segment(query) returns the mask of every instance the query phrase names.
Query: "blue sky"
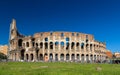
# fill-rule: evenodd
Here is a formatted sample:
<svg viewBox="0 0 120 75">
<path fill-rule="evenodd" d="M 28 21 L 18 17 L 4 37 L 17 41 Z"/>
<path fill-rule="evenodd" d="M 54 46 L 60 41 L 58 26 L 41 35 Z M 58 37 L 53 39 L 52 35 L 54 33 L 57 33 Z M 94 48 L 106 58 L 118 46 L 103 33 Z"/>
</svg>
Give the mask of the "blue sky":
<svg viewBox="0 0 120 75">
<path fill-rule="evenodd" d="M 17 22 L 17 27 L 20 33 L 27 35 L 32 35 L 37 32 L 54 31 L 63 31 L 80 32 L 84 33 L 93 34 L 96 40 L 102 41 L 106 41 L 107 47 L 107 49 L 109 49 L 113 52 L 120 51 L 120 27 L 120 1 L 118 0 L 18 0 L 0 0 L 0 44 L 8 44 L 9 32 L 9 30 L 10 24 L 13 18 L 15 18 Z"/>
</svg>

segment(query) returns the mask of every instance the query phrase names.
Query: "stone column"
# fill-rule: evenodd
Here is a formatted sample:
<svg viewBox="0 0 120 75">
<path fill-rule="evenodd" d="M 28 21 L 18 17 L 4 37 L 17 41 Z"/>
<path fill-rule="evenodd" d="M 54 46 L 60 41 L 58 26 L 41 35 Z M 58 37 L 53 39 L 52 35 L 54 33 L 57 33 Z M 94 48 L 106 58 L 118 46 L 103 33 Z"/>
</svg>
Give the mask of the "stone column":
<svg viewBox="0 0 120 75">
<path fill-rule="evenodd" d="M 84 62 L 86 62 L 86 54 L 84 54 Z"/>
<path fill-rule="evenodd" d="M 71 62 L 71 52 L 69 55 L 69 59 Z"/>
<path fill-rule="evenodd" d="M 79 60 L 81 61 L 81 53 L 79 56 Z"/>
<path fill-rule="evenodd" d="M 66 61 L 66 54 L 64 54 L 64 61 Z"/>
<path fill-rule="evenodd" d="M 58 54 L 58 61 L 60 61 L 60 54 Z"/>
<path fill-rule="evenodd" d="M 55 61 L 55 53 L 51 53 L 53 54 L 53 61 Z"/>
</svg>

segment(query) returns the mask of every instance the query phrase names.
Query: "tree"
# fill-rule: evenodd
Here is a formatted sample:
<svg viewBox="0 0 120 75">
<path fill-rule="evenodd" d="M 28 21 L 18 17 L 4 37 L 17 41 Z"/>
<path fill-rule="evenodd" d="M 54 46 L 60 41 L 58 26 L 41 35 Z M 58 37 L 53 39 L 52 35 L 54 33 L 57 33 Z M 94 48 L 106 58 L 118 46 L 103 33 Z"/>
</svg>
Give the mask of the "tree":
<svg viewBox="0 0 120 75">
<path fill-rule="evenodd" d="M 1 53 L 0 54 L 0 59 L 7 59 L 7 56 L 5 54 Z"/>
</svg>

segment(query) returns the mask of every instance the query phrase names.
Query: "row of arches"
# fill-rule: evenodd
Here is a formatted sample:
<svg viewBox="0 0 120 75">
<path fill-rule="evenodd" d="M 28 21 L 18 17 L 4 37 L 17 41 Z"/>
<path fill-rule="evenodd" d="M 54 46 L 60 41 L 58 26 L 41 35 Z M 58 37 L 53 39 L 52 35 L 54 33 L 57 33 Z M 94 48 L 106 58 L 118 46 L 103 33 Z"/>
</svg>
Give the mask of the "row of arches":
<svg viewBox="0 0 120 75">
<path fill-rule="evenodd" d="M 83 54 L 79 55 L 81 54 L 78 54 L 74 55 L 76 54 L 57 54 L 53 55 L 53 53 L 48 54 L 46 53 L 44 54 L 39 54 L 38 58 L 36 59 L 39 61 L 45 61 L 46 60 L 51 61 L 55 60 L 53 61 L 71 61 L 69 60 L 74 61 L 75 61 L 75 60 L 84 62 L 85 60 L 86 62 L 93 61 L 91 62 L 95 61 L 103 59 L 102 58 L 102 56 L 96 55 L 91 55 L 85 54 L 87 55 Z M 30 53 L 32 54 L 26 54 L 25 58 L 26 56 L 25 60 L 30 61 L 36 60 L 33 58 L 35 57 L 34 54 Z M 47 55 L 47 59 L 45 58 Z"/>
<path fill-rule="evenodd" d="M 48 42 L 48 38 L 45 38 L 45 43 L 41 42 L 39 43 L 35 43 L 35 39 L 33 40 L 31 41 L 33 41 L 32 44 L 33 47 L 38 47 L 42 49 L 44 45 L 46 50 L 47 48 L 48 50 L 48 45 L 50 49 L 53 49 L 54 45 L 58 50 L 59 44 L 63 50 L 66 45 L 66 48 L 65 49 L 67 50 L 71 48 L 71 49 L 75 49 L 76 46 L 77 51 L 80 47 L 83 51 L 83 49 L 86 49 L 87 52 L 90 48 L 91 52 L 93 48 L 96 49 L 101 48 L 102 49 L 106 49 L 104 47 L 94 44 L 90 44 L 86 43 L 88 44 L 77 42 L 71 42 L 70 44 L 69 40 L 71 39 L 67 38 L 66 37 L 66 42 L 58 42 L 60 41 L 52 42 Z M 20 47 L 24 46 L 25 47 L 30 47 L 30 42 L 23 43 L 23 41 L 24 40 L 20 39 L 18 41 L 18 46 Z"/>
</svg>

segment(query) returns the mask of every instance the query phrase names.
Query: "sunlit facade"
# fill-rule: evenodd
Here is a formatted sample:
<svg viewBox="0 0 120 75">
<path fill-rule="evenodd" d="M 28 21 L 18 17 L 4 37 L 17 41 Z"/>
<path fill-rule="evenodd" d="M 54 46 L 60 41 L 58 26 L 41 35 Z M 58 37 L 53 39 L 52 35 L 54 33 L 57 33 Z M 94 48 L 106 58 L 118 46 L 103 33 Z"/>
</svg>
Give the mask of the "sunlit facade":
<svg viewBox="0 0 120 75">
<path fill-rule="evenodd" d="M 89 62 L 104 61 L 106 58 L 106 43 L 97 41 L 95 40 L 93 35 L 80 33 L 78 32 L 66 32 L 62 31 L 50 32 L 44 32 L 36 33 L 32 36 L 25 36 L 18 33 L 16 26 L 16 22 L 14 19 L 11 24 L 10 31 L 10 36 L 9 53 L 9 59 L 13 60 L 14 61 L 48 61 L 72 61 Z"/>
</svg>

